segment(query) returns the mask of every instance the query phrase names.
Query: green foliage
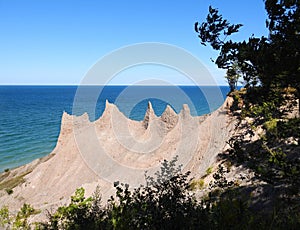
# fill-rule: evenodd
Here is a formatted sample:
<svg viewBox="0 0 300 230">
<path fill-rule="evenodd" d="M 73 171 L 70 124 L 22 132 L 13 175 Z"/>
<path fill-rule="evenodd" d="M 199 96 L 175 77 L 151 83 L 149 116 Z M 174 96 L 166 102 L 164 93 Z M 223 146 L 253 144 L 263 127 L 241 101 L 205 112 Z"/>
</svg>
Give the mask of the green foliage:
<svg viewBox="0 0 300 230">
<path fill-rule="evenodd" d="M 217 188 L 222 190 L 223 191 L 230 188 L 234 185 L 234 182 L 232 181 L 228 181 L 225 175 L 227 173 L 229 173 L 229 169 L 228 168 L 226 169 L 220 164 L 218 167 L 217 172 L 213 175 L 214 181 L 210 184 L 211 188 Z"/>
<path fill-rule="evenodd" d="M 6 229 L 21 229 L 23 230 L 28 229 L 32 229 L 29 223 L 28 222 L 28 218 L 32 215 L 38 214 L 39 210 L 34 209 L 31 205 L 25 203 L 20 209 L 17 213 L 16 215 L 9 212 L 9 210 L 7 206 L 3 206 L 0 210 L 0 227 Z"/>
<path fill-rule="evenodd" d="M 195 180 L 195 179 L 191 181 L 189 189 L 193 191 L 197 190 L 198 189 L 203 189 L 205 185 L 205 181 L 203 179 Z"/>
<path fill-rule="evenodd" d="M 205 22 L 201 23 L 195 23 L 195 28 L 202 45 L 210 44 L 212 48 L 220 52 L 215 62 L 219 68 L 227 69 L 229 73 L 228 76 L 234 76 L 235 74 L 231 74 L 234 64 L 239 68 L 240 74 L 244 79 L 246 83 L 246 87 L 255 86 L 259 83 L 266 94 L 280 88 L 291 86 L 295 87 L 297 91 L 296 96 L 300 99 L 300 86 L 299 82 L 300 68 L 300 35 L 299 31 L 300 17 L 300 7 L 298 0 L 292 1 L 286 0 L 282 1 L 276 0 L 265 0 L 265 7 L 268 15 L 268 19 L 266 25 L 269 30 L 269 35 L 266 37 L 256 38 L 252 36 L 247 41 L 237 42 L 230 40 L 225 41 L 230 35 L 238 31 L 241 26 L 240 24 L 234 25 L 230 23 L 220 15 L 218 11 L 210 6 L 208 15 Z M 229 84 L 233 90 L 232 81 L 229 79 Z"/>
<path fill-rule="evenodd" d="M 277 125 L 278 130 L 278 134 L 280 138 L 286 138 L 291 137 L 300 138 L 300 118 L 295 118 L 287 120 L 279 121 Z"/>
<path fill-rule="evenodd" d="M 9 211 L 7 206 L 3 206 L 0 210 L 0 227 L 4 228 L 6 226 L 9 224 L 10 224 L 10 216 Z"/>
<path fill-rule="evenodd" d="M 265 122 L 273 120 L 275 118 L 280 117 L 278 109 L 278 107 L 274 101 L 267 101 L 261 103 L 255 104 L 242 111 L 244 117 L 248 116 L 256 119 L 257 125 L 261 124 Z"/>
<path fill-rule="evenodd" d="M 234 137 L 228 142 L 232 148 L 229 155 L 235 163 L 245 165 L 254 171 L 259 179 L 275 186 L 283 186 L 287 188 L 284 192 L 296 195 L 300 184 L 298 179 L 300 166 L 298 151 L 293 149 L 291 145 L 286 143 L 286 138 L 292 138 L 292 141 L 299 137 L 300 125 L 299 118 L 289 119 L 284 118 L 284 112 L 280 111 L 280 105 L 284 103 L 275 98 L 271 100 L 268 96 L 260 102 L 261 96 L 255 98 L 256 94 L 262 92 L 255 90 L 248 90 L 246 94 L 233 93 L 238 96 L 238 100 L 243 100 L 244 107 L 242 109 L 240 117 L 241 121 L 246 117 L 251 118 L 251 124 L 240 123 L 240 128 L 244 129 L 244 132 Z M 252 136 L 257 127 L 262 127 L 265 132 L 261 138 L 253 142 L 245 139 L 245 135 Z M 285 91 L 275 93 L 276 95 L 288 93 Z"/>
<path fill-rule="evenodd" d="M 112 197 L 109 202 L 109 216 L 110 222 L 114 229 L 157 229 L 163 227 L 166 229 L 175 228 L 182 228 L 185 226 L 189 226 L 194 221 L 192 217 L 194 208 L 194 198 L 189 195 L 190 180 L 187 180 L 189 173 L 183 174 L 174 174 L 179 170 L 175 166 L 175 162 L 174 160 L 170 162 L 164 161 L 162 165 L 161 171 L 155 174 L 155 178 L 146 175 L 146 187 L 140 187 L 131 191 L 129 190 L 129 186 L 117 183 L 115 185 L 117 190 L 116 194 L 116 198 Z"/>
<path fill-rule="evenodd" d="M 209 9 L 209 15 L 208 13 L 206 22 L 202 23 L 200 26 L 198 22 L 195 23 L 195 31 L 200 34 L 197 34 L 201 41 L 201 44 L 206 45 L 207 42 L 210 43 L 213 48 L 218 50 L 219 49 L 225 44 L 224 41 L 226 37 L 234 33 L 238 32 L 239 28 L 243 25 L 239 24 L 235 25 L 230 25 L 230 23 L 222 18 L 217 9 L 215 9 L 210 6 Z"/>
<path fill-rule="evenodd" d="M 218 202 L 214 203 L 210 209 L 211 214 L 210 217 L 210 229 L 252 229 L 250 228 L 260 229 L 253 225 L 253 220 L 256 216 L 251 212 L 248 205 L 246 201 L 244 201 L 236 196 L 228 195 L 221 198 Z"/>
<path fill-rule="evenodd" d="M 271 134 L 272 135 L 277 136 L 278 134 L 277 126 L 278 120 L 276 119 L 269 119 L 271 120 L 267 121 L 263 124 L 265 129 L 266 129 L 267 133 Z"/>
<path fill-rule="evenodd" d="M 101 197 L 99 193 L 99 189 L 97 188 L 95 193 L 94 193 L 93 197 L 85 198 L 84 194 L 85 192 L 83 188 L 80 188 L 75 191 L 75 195 L 71 196 L 71 203 L 67 206 L 63 206 L 59 207 L 57 211 L 52 215 L 50 215 L 50 224 L 44 224 L 42 228 L 49 229 L 94 229 L 99 221 L 101 221 L 102 215 L 102 211 L 100 207 Z"/>
<path fill-rule="evenodd" d="M 145 173 L 145 177 L 147 185 L 148 186 L 157 186 L 158 184 L 162 184 L 165 182 L 169 181 L 169 179 L 176 175 L 180 174 L 182 165 L 176 165 L 177 159 L 178 161 L 178 156 L 176 156 L 170 161 L 165 160 L 161 163 L 162 165 L 159 171 L 155 173 L 156 178 L 149 176 L 147 176 L 147 172 Z"/>
<path fill-rule="evenodd" d="M 300 20 L 300 5 L 298 0 L 286 0 L 282 1 L 274 0 L 265 0 L 265 6 L 269 19 L 267 22 L 267 27 L 269 30 L 270 49 L 273 54 L 270 60 L 274 62 L 272 72 L 274 79 L 272 80 L 282 85 L 290 85 L 296 88 L 299 94 L 299 90 L 300 58 L 299 60 L 300 40 L 299 28 Z M 282 47 L 279 50 L 278 47 Z"/>
<path fill-rule="evenodd" d="M 227 70 L 225 78 L 226 78 L 230 88 L 230 92 L 232 92 L 236 89 L 238 81 L 241 76 L 241 73 L 240 68 L 239 68 L 237 63 L 233 63 Z"/>
<path fill-rule="evenodd" d="M 10 195 L 13 193 L 13 190 L 9 188 L 5 189 L 5 190 L 9 196 Z"/>
<path fill-rule="evenodd" d="M 30 215 L 37 214 L 38 212 L 38 211 L 34 209 L 31 205 L 24 203 L 19 212 L 17 214 L 13 222 L 12 228 L 15 229 L 31 229 L 29 224 L 28 223 L 28 218 Z"/>
<path fill-rule="evenodd" d="M 211 167 L 207 168 L 206 171 L 206 175 L 210 175 L 212 173 L 213 169 L 212 165 Z"/>
</svg>

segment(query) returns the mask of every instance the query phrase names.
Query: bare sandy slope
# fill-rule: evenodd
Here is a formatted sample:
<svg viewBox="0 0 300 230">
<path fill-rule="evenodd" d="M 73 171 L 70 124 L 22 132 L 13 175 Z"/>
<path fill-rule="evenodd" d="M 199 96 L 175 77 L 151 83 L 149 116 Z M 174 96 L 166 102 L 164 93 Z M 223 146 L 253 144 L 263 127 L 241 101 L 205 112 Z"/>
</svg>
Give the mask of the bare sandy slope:
<svg viewBox="0 0 300 230">
<path fill-rule="evenodd" d="M 67 203 L 76 189 L 83 186 L 89 196 L 99 184 L 104 200 L 113 194 L 113 181 L 120 181 L 128 183 L 132 186 L 137 186 L 144 182 L 144 172 L 151 174 L 160 168 L 160 162 L 165 159 L 169 160 L 178 155 L 178 163 L 183 165 L 183 171 L 191 171 L 193 176 L 203 175 L 208 167 L 215 162 L 217 154 L 224 150 L 226 143 L 234 129 L 234 120 L 227 114 L 229 99 L 227 99 L 222 107 L 211 114 L 198 117 L 192 117 L 186 104 L 178 115 L 168 106 L 160 118 L 155 115 L 150 102 L 143 122 L 139 122 L 128 119 L 120 112 L 116 106 L 107 102 L 103 115 L 96 122 L 90 122 L 86 113 L 79 117 L 69 115 L 64 113 L 62 119 L 61 130 L 56 147 L 50 155 L 26 165 L 11 171 L 9 175 L 4 181 L 27 172 L 28 174 L 24 176 L 25 182 L 19 185 L 13 189 L 13 194 L 9 195 L 4 191 L 0 191 L 0 206 L 8 205 L 11 210 L 16 210 L 24 203 L 30 203 L 36 208 L 43 210 L 53 210 L 59 205 Z"/>
</svg>

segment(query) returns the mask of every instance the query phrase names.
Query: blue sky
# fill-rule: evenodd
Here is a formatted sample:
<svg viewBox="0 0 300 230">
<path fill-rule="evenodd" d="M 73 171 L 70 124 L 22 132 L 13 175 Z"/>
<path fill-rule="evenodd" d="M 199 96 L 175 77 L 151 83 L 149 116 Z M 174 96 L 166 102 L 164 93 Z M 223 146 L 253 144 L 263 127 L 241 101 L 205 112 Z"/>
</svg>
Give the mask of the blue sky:
<svg viewBox="0 0 300 230">
<path fill-rule="evenodd" d="M 79 84 L 87 71 L 102 57 L 112 51 L 131 44 L 147 42 L 157 42 L 166 43 L 177 46 L 186 50 L 198 58 L 209 70 L 219 84 L 227 84 L 223 78 L 224 72 L 218 70 L 210 60 L 218 55 L 208 47 L 201 46 L 194 30 L 194 23 L 203 21 L 206 17 L 209 5 L 218 8 L 223 16 L 233 23 L 240 23 L 244 25 L 234 39 L 243 40 L 254 34 L 256 36 L 267 35 L 265 24 L 266 17 L 263 0 L 190 0 L 186 1 L 180 0 L 167 1 L 157 0 L 102 1 L 88 0 L 84 1 L 72 0 L 0 0 L 0 84 L 49 84 L 54 85 Z M 151 69 L 148 65 L 144 70 L 139 66 L 136 71 L 132 69 L 126 73 L 126 77 L 116 77 L 111 84 L 125 84 L 151 77 L 162 79 L 177 84 L 190 84 L 185 77 L 167 70 L 158 68 Z"/>
</svg>

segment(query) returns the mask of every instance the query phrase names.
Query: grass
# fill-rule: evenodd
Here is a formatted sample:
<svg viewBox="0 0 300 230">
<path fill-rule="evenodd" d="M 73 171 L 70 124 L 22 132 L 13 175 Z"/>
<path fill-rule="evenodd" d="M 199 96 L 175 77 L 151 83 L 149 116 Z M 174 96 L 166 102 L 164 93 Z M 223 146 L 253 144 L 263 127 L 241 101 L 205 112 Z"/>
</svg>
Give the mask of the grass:
<svg viewBox="0 0 300 230">
<path fill-rule="evenodd" d="M 22 176 L 18 176 L 10 179 L 1 183 L 0 184 L 0 190 L 7 189 L 12 189 L 18 185 L 25 182 L 24 177 L 23 179 L 24 175 L 20 175 Z"/>
<path fill-rule="evenodd" d="M 201 180 L 192 180 L 192 182 L 190 184 L 190 190 L 193 191 L 197 190 L 198 189 L 203 189 L 205 187 L 205 183 L 203 179 L 199 179 Z"/>
<path fill-rule="evenodd" d="M 11 192 L 13 188 L 14 188 L 20 184 L 24 183 L 25 181 L 24 176 L 25 176 L 31 172 L 32 171 L 28 171 L 18 176 L 16 176 L 12 178 L 5 181 L 3 181 L 8 176 L 9 173 L 5 173 L 6 175 L 1 175 L 0 179 L 2 180 L 3 182 L 0 183 L 0 190 L 6 189 L 4 190 L 9 191 Z M 9 192 L 8 193 L 9 195 Z"/>
<path fill-rule="evenodd" d="M 2 181 L 8 177 L 10 173 L 11 172 L 4 172 L 0 174 L 0 181 Z"/>
<path fill-rule="evenodd" d="M 207 167 L 206 174 L 206 175 L 210 175 L 213 171 L 213 167 L 212 166 L 208 168 Z"/>
</svg>

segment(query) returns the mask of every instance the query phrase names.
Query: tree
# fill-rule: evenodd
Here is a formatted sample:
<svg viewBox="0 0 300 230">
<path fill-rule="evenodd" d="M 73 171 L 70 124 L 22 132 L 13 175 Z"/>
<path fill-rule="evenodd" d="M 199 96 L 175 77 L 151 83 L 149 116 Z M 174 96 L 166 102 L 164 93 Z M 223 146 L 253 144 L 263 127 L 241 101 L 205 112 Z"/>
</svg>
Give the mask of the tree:
<svg viewBox="0 0 300 230">
<path fill-rule="evenodd" d="M 218 10 L 209 6 L 209 13 L 205 22 L 194 24 L 202 45 L 210 44 L 213 49 L 218 50 L 219 54 L 215 61 L 218 67 L 227 70 L 227 78 L 232 90 L 236 72 L 235 67 L 246 82 L 247 91 L 237 92 L 232 95 L 236 103 L 242 105 L 232 109 L 240 109 L 240 118 L 239 129 L 243 131 L 229 140 L 231 148 L 228 155 L 224 157 L 239 165 L 240 164 L 254 171 L 257 177 L 275 190 L 272 200 L 276 197 L 286 214 L 299 213 L 300 169 L 298 142 L 291 143 L 287 140 L 298 140 L 300 119 L 287 119 L 284 113 L 293 107 L 294 98 L 293 93 L 299 101 L 300 94 L 300 0 L 264 0 L 268 18 L 266 25 L 269 32 L 267 36 L 258 38 L 251 36 L 247 41 L 237 42 L 228 39 L 231 34 L 238 32 L 241 25 L 231 24 L 219 14 Z M 259 126 L 264 130 L 264 134 L 256 140 L 252 141 L 244 137 L 254 135 Z M 245 117 L 251 117 L 251 123 L 243 122 Z"/>
<path fill-rule="evenodd" d="M 300 97 L 300 58 L 300 0 L 265 0 L 265 6 L 269 19 L 266 24 L 269 31 L 269 39 L 270 49 L 273 54 L 272 56 L 273 68 L 270 72 L 273 76 L 274 80 L 280 85 L 284 87 L 289 86 L 294 86 L 297 90 L 297 97 Z"/>
<path fill-rule="evenodd" d="M 219 68 L 228 69 L 229 76 L 234 63 L 237 64 L 246 83 L 246 87 L 255 86 L 259 84 L 268 95 L 269 92 L 273 96 L 274 91 L 290 86 L 296 88 L 296 95 L 299 100 L 300 96 L 300 6 L 300 0 L 264 0 L 268 18 L 266 26 L 269 30 L 269 37 L 256 38 L 252 36 L 246 41 L 240 42 L 236 42 L 226 39 L 232 34 L 237 32 L 242 25 L 240 24 L 235 25 L 230 23 L 220 15 L 218 10 L 210 6 L 208 15 L 205 22 L 201 24 L 195 22 L 195 28 L 202 45 L 210 44 L 213 49 L 220 51 L 219 55 L 216 59 L 215 62 Z"/>
<path fill-rule="evenodd" d="M 240 71 L 238 66 L 235 62 L 231 67 L 228 68 L 226 74 L 225 78 L 226 78 L 230 88 L 230 92 L 234 91 L 236 89 L 238 81 L 240 77 Z"/>
</svg>

